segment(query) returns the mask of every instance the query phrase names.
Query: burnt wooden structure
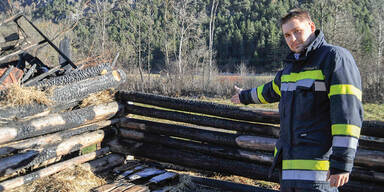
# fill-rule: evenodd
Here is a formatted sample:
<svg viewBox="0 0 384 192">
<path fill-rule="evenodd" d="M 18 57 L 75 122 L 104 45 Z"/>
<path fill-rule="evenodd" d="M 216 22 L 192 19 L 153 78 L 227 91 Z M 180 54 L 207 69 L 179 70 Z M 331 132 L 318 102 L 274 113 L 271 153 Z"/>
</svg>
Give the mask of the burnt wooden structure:
<svg viewBox="0 0 384 192">
<path fill-rule="evenodd" d="M 111 150 L 118 153 L 134 155 L 140 157 L 196 169 L 238 175 L 256 179 L 277 182 L 278 178 L 277 172 L 269 178 L 267 177 L 268 169 L 272 162 L 274 146 L 279 132 L 279 112 L 272 110 L 263 110 L 223 105 L 210 102 L 168 97 L 142 93 L 120 91 L 117 96 L 118 100 L 123 103 L 127 112 L 131 114 L 140 115 L 122 119 L 117 125 L 119 129 L 119 139 L 108 143 Z M 360 144 L 355 160 L 355 166 L 350 177 L 350 182 L 338 190 L 342 191 L 357 191 L 384 190 L 384 155 L 383 151 L 384 137 L 383 131 L 384 123 L 380 121 L 364 121 L 361 133 Z M 141 116 L 153 118 L 153 120 L 144 120 Z M 156 121 L 162 119 L 161 123 Z"/>
<path fill-rule="evenodd" d="M 115 177 L 107 184 L 93 189 L 93 191 L 168 191 L 180 183 L 179 174 L 167 171 L 162 163 L 168 163 L 193 169 L 243 176 L 255 179 L 278 182 L 278 172 L 267 178 L 268 170 L 273 160 L 274 145 L 279 135 L 278 111 L 236 107 L 213 103 L 139 93 L 120 91 L 116 93 L 113 101 L 83 107 L 79 106 L 89 94 L 116 88 L 126 80 L 124 71 L 114 69 L 108 64 L 76 71 L 65 75 L 39 81 L 33 85 L 47 88 L 54 86 L 53 95 L 54 107 L 39 105 L 12 107 L 0 107 L 0 185 L 0 191 L 5 191 L 53 174 L 72 166 L 82 166 L 94 172 L 107 172 Z M 384 127 L 382 121 L 365 121 L 362 136 L 349 183 L 340 189 L 340 191 L 351 191 L 384 190 L 384 141 L 381 131 Z M 221 191 L 274 191 L 228 182 L 192 177 L 191 182 L 199 186 Z M 85 154 L 79 152 L 90 146 L 97 146 L 97 151 Z M 127 161 L 126 156 L 132 156 L 140 160 Z M 149 120 L 145 120 L 139 116 L 145 116 Z"/>
</svg>

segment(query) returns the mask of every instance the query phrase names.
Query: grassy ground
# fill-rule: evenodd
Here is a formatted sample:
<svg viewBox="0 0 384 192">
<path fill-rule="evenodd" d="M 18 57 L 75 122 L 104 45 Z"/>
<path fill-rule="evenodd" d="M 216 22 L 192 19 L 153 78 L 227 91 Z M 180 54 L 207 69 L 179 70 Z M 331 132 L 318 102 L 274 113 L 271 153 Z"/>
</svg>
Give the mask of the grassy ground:
<svg viewBox="0 0 384 192">
<path fill-rule="evenodd" d="M 384 104 L 377 104 L 365 103 L 364 105 L 363 103 L 364 113 L 364 120 L 376 120 L 383 121 L 384 119 Z M 212 102 L 229 105 L 235 105 L 231 103 L 229 99 L 217 98 L 202 98 L 202 100 Z M 255 104 L 249 105 L 246 107 L 257 108 L 276 109 L 278 108 L 278 103 L 275 103 L 271 104 Z M 240 104 L 235 106 L 245 106 Z"/>
</svg>

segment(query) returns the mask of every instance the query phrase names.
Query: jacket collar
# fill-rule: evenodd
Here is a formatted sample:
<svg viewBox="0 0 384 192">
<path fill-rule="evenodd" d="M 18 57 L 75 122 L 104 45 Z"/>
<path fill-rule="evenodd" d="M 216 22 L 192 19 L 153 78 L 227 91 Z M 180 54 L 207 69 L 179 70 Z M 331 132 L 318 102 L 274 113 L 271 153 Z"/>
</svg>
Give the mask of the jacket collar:
<svg viewBox="0 0 384 192">
<path fill-rule="evenodd" d="M 319 48 L 324 44 L 326 43 L 323 32 L 319 30 L 317 30 L 313 33 L 315 33 L 315 39 L 304 49 L 303 53 L 301 53 L 299 58 L 297 61 L 294 56 L 294 52 L 291 51 L 286 58 L 285 61 L 290 62 L 297 63 L 301 63 L 305 61 L 310 54 Z"/>
</svg>

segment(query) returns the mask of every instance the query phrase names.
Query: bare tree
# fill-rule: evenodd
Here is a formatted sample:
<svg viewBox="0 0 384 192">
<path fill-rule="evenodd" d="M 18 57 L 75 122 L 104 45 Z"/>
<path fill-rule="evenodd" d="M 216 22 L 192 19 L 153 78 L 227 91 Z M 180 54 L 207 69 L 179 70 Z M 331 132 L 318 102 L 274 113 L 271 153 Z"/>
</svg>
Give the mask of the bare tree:
<svg viewBox="0 0 384 192">
<path fill-rule="evenodd" d="M 209 71 L 208 82 L 209 82 L 212 75 L 213 55 L 213 45 L 215 26 L 215 21 L 217 10 L 219 3 L 219 1 L 217 0 L 212 0 L 211 10 L 210 14 L 209 29 Z"/>
<path fill-rule="evenodd" d="M 183 58 L 184 51 L 184 47 L 188 44 L 188 40 L 193 36 L 194 29 L 195 31 L 197 27 L 200 27 L 200 22 L 199 20 L 200 16 L 196 9 L 195 10 L 194 4 L 196 3 L 195 0 L 181 0 L 176 3 L 175 8 L 175 9 L 178 19 L 177 18 L 178 24 L 178 34 L 177 32 L 178 40 L 178 57 L 177 62 L 178 74 L 179 80 L 184 73 L 183 69 L 185 64 Z"/>
<path fill-rule="evenodd" d="M 379 70 L 380 72 L 383 61 L 382 56 L 383 58 L 384 40 L 384 4 L 383 0 L 374 0 L 373 2 L 372 0 L 373 13 L 375 20 L 375 25 L 373 26 L 373 30 L 375 34 L 376 40 L 377 53 L 376 54 L 376 67 L 378 72 Z"/>
</svg>

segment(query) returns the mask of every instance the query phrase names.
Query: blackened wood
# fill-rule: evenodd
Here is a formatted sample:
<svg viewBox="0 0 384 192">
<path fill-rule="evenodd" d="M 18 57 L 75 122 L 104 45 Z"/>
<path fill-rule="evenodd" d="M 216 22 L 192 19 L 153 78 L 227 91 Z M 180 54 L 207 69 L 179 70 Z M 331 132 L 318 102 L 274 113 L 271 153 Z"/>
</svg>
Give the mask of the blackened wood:
<svg viewBox="0 0 384 192">
<path fill-rule="evenodd" d="M 32 138 L 3 145 L 0 145 L 0 157 L 3 156 L 11 154 L 21 150 L 25 150 L 29 148 L 41 148 L 47 145 L 50 145 L 61 142 L 66 139 L 67 139 L 76 135 L 82 134 L 86 132 L 94 131 L 108 126 L 116 123 L 120 120 L 117 118 L 113 118 L 115 119 L 101 121 L 88 125 L 83 126 L 69 130 L 64 131 L 52 134 L 41 136 L 36 138 Z"/>
<path fill-rule="evenodd" d="M 80 166 L 95 173 L 104 171 L 112 169 L 117 166 L 122 164 L 123 163 L 125 159 L 123 156 L 116 154 L 110 154 L 108 155 L 103 157 L 83 164 Z"/>
<path fill-rule="evenodd" d="M 272 138 L 260 137 L 256 136 L 252 136 L 256 142 L 246 142 L 247 139 L 242 135 L 236 134 L 225 133 L 213 131 L 199 129 L 185 126 L 168 124 L 160 123 L 149 121 L 133 119 L 126 120 L 124 122 L 120 123 L 121 127 L 127 127 L 133 129 L 139 130 L 156 134 L 166 135 L 178 137 L 215 144 L 234 147 L 238 147 L 246 149 L 272 151 L 274 150 L 274 146 L 276 139 Z M 135 128 L 131 126 L 129 122 L 133 122 L 137 124 L 142 125 Z M 121 136 L 125 137 L 124 136 L 124 132 L 121 132 Z M 248 138 L 251 136 L 245 136 Z"/>
<path fill-rule="evenodd" d="M 373 151 L 362 149 L 358 149 L 356 153 L 355 160 L 354 159 L 355 165 L 363 166 L 373 170 L 380 171 L 384 171 L 384 152 L 382 151 Z"/>
<path fill-rule="evenodd" d="M 384 122 L 382 121 L 364 121 L 363 124 L 361 131 L 361 134 L 364 135 L 376 137 L 384 138 Z"/>
<path fill-rule="evenodd" d="M 28 162 L 33 161 L 33 160 L 39 153 L 38 151 L 34 150 L 28 150 L 28 151 L 18 154 L 14 156 L 11 156 L 3 158 L 0 159 L 0 176 L 6 175 L 7 170 L 11 169 L 12 170 L 16 169 L 16 168 L 25 166 Z"/>
<path fill-rule="evenodd" d="M 107 89 L 116 88 L 125 81 L 126 77 L 125 72 L 121 70 L 116 70 L 106 74 L 87 79 L 81 81 L 66 85 L 62 87 L 53 90 L 52 99 L 56 104 L 77 101 L 81 100 L 89 96 L 89 94 L 96 93 Z"/>
<path fill-rule="evenodd" d="M 76 104 L 90 95 L 88 94 L 96 93 L 105 90 L 109 89 L 116 88 L 125 81 L 126 77 L 125 73 L 120 70 L 116 71 L 113 71 L 106 74 L 87 79 L 62 86 L 56 87 L 52 90 L 52 95 L 49 97 L 52 102 L 51 106 L 35 104 L 17 107 L 4 107 L 0 108 L 0 118 L 22 118 L 39 113 L 46 111 L 57 111 L 58 109 L 62 109 L 71 103 Z"/>
<path fill-rule="evenodd" d="M 280 119 L 278 111 L 274 110 L 257 109 L 238 107 L 227 105 L 219 104 L 211 102 L 200 101 L 187 99 L 175 98 L 157 95 L 151 94 L 142 93 L 134 92 L 126 92 L 122 91 L 118 93 L 119 99 L 126 101 L 130 101 L 158 106 L 166 108 L 174 109 L 184 111 L 194 112 L 229 118 L 256 122 L 273 123 L 279 123 Z"/>
<path fill-rule="evenodd" d="M 9 65 L 9 68 L 1 75 L 0 80 L 0 86 L 2 84 L 5 79 L 9 76 L 14 67 L 12 64 L 10 67 Z"/>
<path fill-rule="evenodd" d="M 94 77 L 100 75 L 102 71 L 112 71 L 112 69 L 109 63 L 105 63 L 100 65 L 86 68 L 77 71 L 72 73 L 56 77 L 54 77 L 37 82 L 30 85 L 30 86 L 41 87 L 39 88 L 44 88 L 52 86 L 60 86 L 69 84 L 81 81 L 82 80 Z"/>
<path fill-rule="evenodd" d="M 79 105 L 79 101 L 74 101 L 76 102 L 69 102 L 60 104 L 56 104 L 52 106 L 48 106 L 40 104 L 35 104 L 22 106 L 10 107 L 0 107 L 0 118 L 4 119 L 15 120 L 21 119 L 24 118 L 28 118 L 31 116 L 37 115 L 43 113 L 47 113 L 45 114 L 51 113 L 55 113 L 63 111 Z"/>
<path fill-rule="evenodd" d="M 54 67 L 48 71 L 37 76 L 32 79 L 31 79 L 23 84 L 23 85 L 27 86 L 31 84 L 35 83 L 48 76 L 51 75 L 59 70 L 61 66 L 59 65 Z"/>
<path fill-rule="evenodd" d="M 78 165 L 96 158 L 109 152 L 109 148 L 107 147 L 94 152 L 89 153 L 69 160 L 52 165 L 46 168 L 41 169 L 35 172 L 30 173 L 24 176 L 17 177 L 0 183 L 0 191 L 3 191 L 12 189 L 31 182 L 37 179 L 42 178 L 48 176 L 75 165 Z"/>
<path fill-rule="evenodd" d="M 375 140 L 369 140 L 361 138 L 359 140 L 359 148 L 368 149 L 366 150 L 371 150 L 384 151 L 384 143 L 383 141 Z"/>
<path fill-rule="evenodd" d="M 268 165 L 272 164 L 273 159 L 273 155 L 272 153 L 256 151 L 251 151 L 243 149 L 222 146 L 216 145 L 206 144 L 199 142 L 195 142 L 172 138 L 165 136 L 161 136 L 153 134 L 140 132 L 132 130 L 128 130 L 120 129 L 121 134 L 124 138 L 131 139 L 136 141 L 149 143 L 156 144 L 161 144 L 165 146 L 174 148 L 182 150 L 189 150 L 206 154 L 223 158 L 231 159 L 235 159 L 245 161 L 251 161 Z M 124 143 L 124 140 L 120 141 L 120 142 Z"/>
<path fill-rule="evenodd" d="M 279 112 L 276 110 L 252 109 L 250 108 L 238 107 L 208 102 L 186 99 L 175 98 L 144 93 L 119 91 L 118 95 L 120 99 L 126 101 L 130 101 L 152 105 L 167 108 L 191 112 L 206 114 L 234 119 L 243 120 L 254 122 L 275 123 L 279 123 L 280 121 Z M 364 121 L 362 127 L 361 134 L 364 135 L 384 138 L 384 131 L 377 131 L 384 129 L 384 121 Z"/>
<path fill-rule="evenodd" d="M 111 118 L 117 114 L 121 110 L 121 106 L 116 102 L 111 102 L 111 103 L 88 107 L 66 112 L 56 114 L 52 114 L 42 117 L 33 119 L 23 122 L 12 122 L 5 125 L 0 129 L 0 144 L 32 137 L 54 132 L 59 131 L 66 130 L 104 120 Z"/>
<path fill-rule="evenodd" d="M 164 147 L 160 145 L 156 145 L 145 143 L 137 145 L 129 146 L 125 145 L 124 147 L 132 154 L 136 156 L 148 158 L 154 160 L 165 162 L 172 163 L 183 166 L 210 171 L 238 175 L 256 179 L 259 179 L 273 181 L 278 181 L 278 175 L 276 172 L 271 178 L 267 178 L 267 175 L 269 167 L 267 166 L 258 165 L 254 163 L 245 162 L 214 157 L 200 153 L 195 152 L 178 150 Z"/>
<path fill-rule="evenodd" d="M 25 82 L 27 80 L 32 76 L 35 71 L 37 64 L 33 64 L 29 70 L 25 73 L 21 81 L 21 83 Z"/>
<path fill-rule="evenodd" d="M 58 48 L 57 47 L 53 42 L 40 31 L 41 30 L 37 28 L 28 18 L 23 15 L 22 15 L 27 22 L 43 37 L 44 41 L 45 41 L 64 58 L 70 66 L 74 69 L 78 68 L 77 67 L 62 51 Z M 16 23 L 18 22 L 16 21 L 15 21 Z"/>
<path fill-rule="evenodd" d="M 83 134 L 69 138 L 58 144 L 41 148 L 36 149 L 32 149 L 32 152 L 38 153 L 31 157 L 31 155 L 27 156 L 24 154 L 18 154 L 1 159 L 0 160 L 0 165 L 8 165 L 1 162 L 11 162 L 13 160 L 22 163 L 16 164 L 10 164 L 8 163 L 9 167 L 2 167 L 0 170 L 1 173 L 4 173 L 0 176 L 11 174 L 18 170 L 25 169 L 44 162 L 50 159 L 62 156 L 68 154 L 72 152 L 77 151 L 84 147 L 99 143 L 103 140 L 104 136 L 104 131 L 100 130 L 95 132 L 87 133 Z"/>
<path fill-rule="evenodd" d="M 267 177 L 269 166 L 234 160 L 225 159 L 190 151 L 184 151 L 162 146 L 163 145 L 155 145 L 147 143 L 137 143 L 139 144 L 124 145 L 128 152 L 138 157 L 142 157 L 158 161 L 166 162 L 206 171 L 212 171 L 227 174 L 232 174 L 250 178 L 276 182 L 278 181 L 278 175 L 276 170 L 270 179 Z M 371 185 L 372 189 L 379 189 L 383 190 L 384 186 L 379 184 L 384 182 L 383 172 L 369 171 L 362 169 L 355 168 L 352 172 L 350 182 L 346 185 L 351 185 L 355 187 L 357 183 L 365 183 Z M 364 185 L 354 189 L 363 190 Z M 346 189 L 350 189 L 350 187 L 346 187 Z"/>
<path fill-rule="evenodd" d="M 113 169 L 113 173 L 118 174 L 120 174 L 127 170 L 131 169 L 138 165 L 139 165 L 140 162 L 137 160 L 128 160 L 121 166 L 117 167 Z"/>
<path fill-rule="evenodd" d="M 188 123 L 204 126 L 214 127 L 223 129 L 239 131 L 244 132 L 250 132 L 255 133 L 261 135 L 265 135 L 277 137 L 279 136 L 279 127 L 275 126 L 261 124 L 257 124 L 230 120 L 204 116 L 171 111 L 150 108 L 144 107 L 128 104 L 127 103 L 125 108 L 128 114 L 129 113 L 145 116 L 157 118 Z"/>
<path fill-rule="evenodd" d="M 190 139 L 191 140 L 201 141 L 219 145 L 252 150 L 259 150 L 273 152 L 277 139 L 265 137 L 234 134 L 224 133 L 193 128 L 184 126 L 159 123 L 149 121 L 133 119 L 124 119 L 120 124 L 121 127 L 125 127 L 131 129 L 138 130 L 154 134 L 162 135 L 166 135 Z M 374 167 L 380 170 L 384 170 L 384 152 L 380 151 L 371 151 L 363 149 L 358 149 L 355 160 L 355 164 L 368 167 Z M 144 138 L 145 136 L 139 134 L 135 135 L 134 132 L 130 132 L 121 129 L 120 133 L 122 137 L 133 138 L 136 136 L 137 138 Z M 249 158 L 256 158 L 265 159 L 261 156 L 252 156 L 252 153 L 247 153 L 247 150 L 243 150 L 241 155 L 245 156 L 249 155 Z M 155 142 L 153 137 L 152 140 Z"/>
</svg>

